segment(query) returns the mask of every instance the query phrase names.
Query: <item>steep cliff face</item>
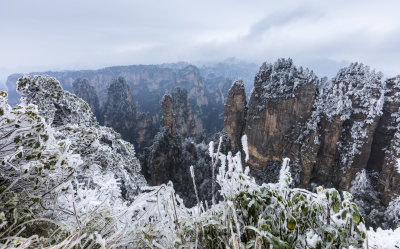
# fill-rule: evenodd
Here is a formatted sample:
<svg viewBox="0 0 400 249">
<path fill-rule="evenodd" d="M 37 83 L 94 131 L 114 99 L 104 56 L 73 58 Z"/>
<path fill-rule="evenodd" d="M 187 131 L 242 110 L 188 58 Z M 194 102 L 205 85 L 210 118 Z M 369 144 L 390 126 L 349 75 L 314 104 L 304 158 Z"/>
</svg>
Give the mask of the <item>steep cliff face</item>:
<svg viewBox="0 0 400 249">
<path fill-rule="evenodd" d="M 105 126 L 113 127 L 115 130 L 121 134 L 122 138 L 128 141 L 135 141 L 135 134 L 132 132 L 135 128 L 136 121 L 137 111 L 133 103 L 133 99 L 130 90 L 129 86 L 126 81 L 123 77 L 119 77 L 113 81 L 110 85 L 108 89 L 108 96 L 104 111 L 103 112 L 103 121 Z"/>
<path fill-rule="evenodd" d="M 73 83 L 73 85 L 74 93 L 79 97 L 86 101 L 89 105 L 92 111 L 101 124 L 102 122 L 102 117 L 100 117 L 100 112 L 101 114 L 98 97 L 94 87 L 90 85 L 88 80 L 84 78 L 77 78 Z"/>
<path fill-rule="evenodd" d="M 163 98 L 161 106 L 162 112 L 162 127 L 166 127 L 166 130 L 168 134 L 176 135 L 176 131 L 175 118 L 173 112 L 173 101 L 171 96 L 169 95 L 165 95 Z"/>
<path fill-rule="evenodd" d="M 57 78 L 64 89 L 72 92 L 74 89 L 73 84 L 76 79 L 84 78 L 88 80 L 89 85 L 93 86 L 98 97 L 99 108 L 104 109 L 108 98 L 108 88 L 111 82 L 117 77 L 124 77 L 130 88 L 134 104 L 139 112 L 148 113 L 153 124 L 156 128 L 160 126 L 160 103 L 163 96 L 177 87 L 184 88 L 188 91 L 189 100 L 192 106 L 193 113 L 196 119 L 196 131 L 212 133 L 222 129 L 223 111 L 224 98 L 232 82 L 231 80 L 218 74 L 221 70 L 218 68 L 209 69 L 206 76 L 196 67 L 185 63 L 176 63 L 174 64 L 148 65 L 118 66 L 106 68 L 98 70 L 89 70 L 75 71 L 30 73 L 30 75 L 40 74 L 47 75 Z M 22 74 L 15 74 L 9 76 L 6 83 L 9 90 L 10 104 L 17 104 L 19 100 L 19 96 L 15 90 L 15 83 Z M 213 77 L 209 72 L 214 72 Z"/>
<path fill-rule="evenodd" d="M 240 143 L 241 139 L 245 126 L 247 107 L 246 96 L 244 82 L 241 80 L 235 81 L 229 91 L 226 99 L 226 103 L 224 107 L 224 128 L 230 140 L 231 145 L 233 148 L 240 149 Z"/>
<path fill-rule="evenodd" d="M 312 172 L 311 181 L 317 184 L 322 184 L 328 182 L 334 186 L 341 189 L 349 189 L 356 173 L 366 168 L 371 154 L 371 148 L 374 134 L 382 113 L 384 98 L 385 84 L 381 81 L 382 75 L 370 70 L 368 67 L 358 63 L 353 63 L 349 67 L 341 69 L 336 77 L 322 86 L 315 104 L 315 110 L 308 125 L 309 129 L 314 135 L 312 139 L 307 143 L 303 143 L 303 147 L 312 146 L 316 146 L 311 143 L 320 145 L 315 160 L 309 160 L 315 163 Z M 303 184 L 306 185 L 308 180 L 306 175 Z M 302 148 L 306 151 L 308 148 Z"/>
<path fill-rule="evenodd" d="M 252 92 L 248 106 L 248 113 L 246 121 L 246 125 L 244 133 L 247 135 L 250 158 L 249 163 L 254 166 L 262 167 L 266 166 L 268 162 L 280 161 L 285 157 L 290 157 L 293 162 L 296 158 L 300 149 L 300 144 L 296 142 L 303 131 L 307 121 L 310 116 L 316 94 L 318 79 L 310 70 L 295 67 L 291 59 L 279 59 L 275 64 L 268 64 L 264 63 L 261 67 L 255 78 L 254 90 Z"/>
<path fill-rule="evenodd" d="M 346 190 L 355 190 L 359 180 L 366 178 L 371 184 L 368 188 L 378 193 L 368 195 L 356 193 L 357 198 L 362 198 L 364 202 L 373 196 L 374 208 L 364 210 L 372 222 L 375 214 L 368 214 L 375 208 L 381 210 L 380 202 L 387 206 L 400 192 L 400 172 L 399 168 L 400 148 L 400 77 L 389 79 L 384 83 L 381 74 L 360 63 L 354 63 L 343 69 L 331 80 L 319 79 L 309 70 L 296 67 L 291 60 L 280 59 L 275 63 L 262 65 L 255 78 L 254 89 L 249 100 L 247 114 L 243 114 L 244 101 L 238 101 L 240 108 L 234 106 L 238 85 L 233 85 L 228 95 L 224 114 L 225 118 L 224 127 L 234 148 L 242 135 L 247 134 L 250 158 L 249 162 L 251 173 L 261 182 L 275 181 L 283 157 L 291 158 L 291 168 L 296 185 L 303 187 L 310 188 L 320 185 Z"/>
<path fill-rule="evenodd" d="M 184 137 L 191 137 L 201 133 L 201 130 L 197 130 L 195 119 L 199 120 L 201 118 L 194 116 L 191 105 L 189 101 L 188 94 L 187 90 L 185 88 L 181 88 L 177 87 L 179 88 L 175 88 L 171 95 L 172 99 L 172 110 L 175 120 L 176 128 L 178 133 Z"/>
<path fill-rule="evenodd" d="M 177 100 L 168 94 L 163 97 L 161 105 L 162 113 L 162 126 L 154 139 L 154 143 L 148 148 L 144 152 L 141 159 L 145 176 L 150 184 L 157 185 L 168 183 L 170 181 L 174 184 L 174 188 L 183 199 L 186 205 L 190 206 L 196 204 L 196 198 L 194 194 L 193 182 L 190 171 L 190 166 L 193 166 L 196 177 L 195 179 L 201 200 L 210 200 L 211 192 L 211 168 L 210 159 L 207 153 L 207 146 L 203 143 L 196 143 L 194 139 L 181 136 L 180 132 L 182 132 L 183 128 L 177 121 L 182 120 L 182 116 L 177 118 L 175 114 L 182 115 L 183 111 L 173 109 L 182 106 L 175 104 L 183 100 Z"/>
<path fill-rule="evenodd" d="M 123 77 L 119 77 L 110 84 L 108 91 L 108 97 L 101 116 L 103 122 L 105 126 L 112 127 L 121 134 L 122 138 L 134 144 L 137 151 L 141 152 L 146 147 L 151 145 L 154 136 L 156 132 L 149 115 L 144 113 L 139 112 L 134 104 L 134 100 L 131 93 L 130 88 L 126 81 Z"/>
<path fill-rule="evenodd" d="M 400 159 L 400 119 L 400 76 L 386 80 L 386 87 L 385 102 L 383 108 L 383 113 L 375 133 L 372 148 L 371 156 L 368 165 L 368 169 L 380 173 L 377 182 L 377 188 L 382 194 L 382 200 L 385 205 L 388 205 L 391 200 L 400 195 Z"/>
</svg>

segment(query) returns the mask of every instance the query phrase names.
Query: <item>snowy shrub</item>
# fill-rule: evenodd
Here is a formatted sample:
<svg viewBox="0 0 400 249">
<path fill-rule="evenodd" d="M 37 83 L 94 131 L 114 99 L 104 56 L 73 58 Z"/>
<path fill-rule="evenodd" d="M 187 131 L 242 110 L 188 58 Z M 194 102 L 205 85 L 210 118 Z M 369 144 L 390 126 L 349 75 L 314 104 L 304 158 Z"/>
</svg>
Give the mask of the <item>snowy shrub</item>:
<svg viewBox="0 0 400 249">
<path fill-rule="evenodd" d="M 387 220 L 395 227 L 400 228 L 400 196 L 398 196 L 398 197 L 390 202 L 388 207 L 385 213 L 386 215 Z"/>
<path fill-rule="evenodd" d="M 385 216 L 383 211 L 384 211 L 377 192 L 372 185 L 370 178 L 367 173 L 365 169 L 357 173 L 355 178 L 352 182 L 352 185 L 349 191 L 354 197 L 354 202 L 358 205 L 360 212 L 364 218 L 367 226 L 371 226 L 376 227 L 384 223 L 383 218 Z"/>
<path fill-rule="evenodd" d="M 47 125 L 43 118 L 39 115 L 35 105 L 10 107 L 7 103 L 7 93 L 0 92 L 0 107 L 1 111 L 0 122 L 0 162 L 2 169 L 0 175 L 1 185 L 0 192 L 0 212 L 4 219 L 0 229 L 1 237 L 13 233 L 30 235 L 34 229 L 32 225 L 36 226 L 36 233 L 49 228 L 38 229 L 38 219 L 55 219 L 61 211 L 57 209 L 57 197 L 63 190 L 66 184 L 74 175 L 76 169 L 82 162 L 79 156 L 71 152 L 69 141 L 63 140 L 55 141 L 53 129 Z M 28 224 L 28 228 L 21 224 Z"/>
<path fill-rule="evenodd" d="M 229 152 L 227 156 L 215 151 L 214 144 L 210 143 L 210 154 L 214 159 L 214 163 L 218 157 L 219 165 L 216 180 L 219 186 L 222 200 L 208 208 L 202 203 L 189 209 L 184 206 L 182 201 L 175 193 L 171 184 L 154 187 L 147 187 L 142 190 L 150 192 L 139 194 L 134 202 L 130 205 L 125 214 L 132 217 L 132 221 L 127 227 L 128 232 L 120 243 L 136 248 L 266 248 L 270 246 L 277 248 L 345 248 L 352 246 L 357 249 L 363 247 L 366 234 L 364 224 L 356 205 L 352 200 L 351 194 L 344 192 L 343 200 L 337 190 L 318 188 L 318 193 L 314 193 L 301 189 L 293 189 L 289 187 L 291 180 L 288 163 L 288 158 L 284 160 L 279 183 L 258 185 L 250 175 L 247 167 L 243 172 L 240 153 L 233 156 Z"/>
<path fill-rule="evenodd" d="M 132 145 L 120 139 L 120 136 L 111 129 L 99 126 L 86 103 L 74 95 L 64 91 L 55 79 L 47 77 L 22 77 L 18 82 L 18 89 L 22 97 L 22 104 L 11 108 L 7 102 L 7 93 L 0 92 L 0 164 L 2 168 L 0 172 L 0 238 L 1 247 L 21 247 L 51 245 L 59 243 L 92 243 L 96 238 L 95 234 L 116 234 L 123 224 L 117 215 L 123 212 L 127 207 L 127 201 L 132 200 L 137 193 L 139 188 L 145 185 L 144 177 L 139 173 L 140 167 Z"/>
</svg>

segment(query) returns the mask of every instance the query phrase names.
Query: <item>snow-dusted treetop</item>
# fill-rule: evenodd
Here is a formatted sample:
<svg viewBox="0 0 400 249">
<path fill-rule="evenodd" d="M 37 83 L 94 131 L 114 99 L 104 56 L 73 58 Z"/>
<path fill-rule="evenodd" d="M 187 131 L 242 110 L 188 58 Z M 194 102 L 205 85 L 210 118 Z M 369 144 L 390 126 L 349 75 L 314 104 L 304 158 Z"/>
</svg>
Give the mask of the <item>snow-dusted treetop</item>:
<svg viewBox="0 0 400 249">
<path fill-rule="evenodd" d="M 280 58 L 273 64 L 267 63 L 263 63 L 255 77 L 255 87 L 262 87 L 262 93 L 265 98 L 270 98 L 285 97 L 283 98 L 293 97 L 296 90 L 299 86 L 304 85 L 309 83 L 313 83 L 317 84 L 318 80 L 317 76 L 311 71 L 308 68 L 304 69 L 301 67 L 296 67 L 293 63 L 292 59 L 288 59 Z"/>
<path fill-rule="evenodd" d="M 340 115 L 342 120 L 349 119 L 351 114 L 365 114 L 367 118 L 367 122 L 371 122 L 371 119 L 382 113 L 384 99 L 385 83 L 381 80 L 383 76 L 380 72 L 371 71 L 369 67 L 364 65 L 361 63 L 352 63 L 351 65 L 340 70 L 338 74 L 328 83 L 322 91 L 317 105 L 322 106 L 322 110 L 328 118 L 332 118 L 333 116 Z"/>
<path fill-rule="evenodd" d="M 348 128 L 351 138 L 339 144 L 340 155 L 341 159 L 340 162 L 344 169 L 351 167 L 355 155 L 360 154 L 363 144 L 368 141 L 368 125 L 372 124 L 382 113 L 383 106 L 385 98 L 385 82 L 382 81 L 383 74 L 372 70 L 367 66 L 360 63 L 351 63 L 348 67 L 342 68 L 333 79 L 323 84 L 319 84 L 319 93 L 314 103 L 314 110 L 307 125 L 308 129 L 306 133 L 310 130 L 316 130 L 321 118 L 324 117 L 329 121 L 333 121 L 336 117 L 342 121 L 352 119 L 351 126 Z"/>
</svg>

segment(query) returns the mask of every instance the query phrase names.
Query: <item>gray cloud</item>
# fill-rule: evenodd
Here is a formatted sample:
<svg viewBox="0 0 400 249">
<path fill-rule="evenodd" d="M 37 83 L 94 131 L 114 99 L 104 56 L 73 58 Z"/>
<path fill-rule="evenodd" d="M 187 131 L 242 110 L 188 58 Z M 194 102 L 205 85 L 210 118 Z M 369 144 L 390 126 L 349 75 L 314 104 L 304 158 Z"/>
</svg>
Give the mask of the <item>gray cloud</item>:
<svg viewBox="0 0 400 249">
<path fill-rule="evenodd" d="M 89 0 L 85 1 L 71 0 L 1 0 L 0 8 L 0 83 L 9 73 L 49 70 L 84 69 L 125 64 L 143 64 L 182 61 L 220 61 L 232 56 L 254 62 L 272 61 L 279 57 L 293 57 L 296 63 L 310 67 L 322 75 L 332 75 L 341 67 L 351 61 L 361 61 L 389 75 L 400 73 L 400 50 L 398 46 L 400 39 L 400 24 L 397 19 L 400 1 L 345 0 L 331 1 L 307 0 L 291 1 L 287 0 L 275 1 L 255 0 L 251 1 L 229 0 L 214 1 L 210 0 L 196 1 L 173 0 L 165 1 L 148 0 L 144 1 L 134 0 Z"/>
<path fill-rule="evenodd" d="M 262 35 L 266 32 L 274 28 L 277 29 L 290 23 L 298 21 L 302 19 L 312 19 L 316 18 L 320 16 L 320 14 L 314 11 L 308 6 L 300 6 L 292 11 L 287 9 L 269 14 L 256 23 L 251 26 L 249 34 L 246 37 L 250 39 L 254 39 Z"/>
</svg>

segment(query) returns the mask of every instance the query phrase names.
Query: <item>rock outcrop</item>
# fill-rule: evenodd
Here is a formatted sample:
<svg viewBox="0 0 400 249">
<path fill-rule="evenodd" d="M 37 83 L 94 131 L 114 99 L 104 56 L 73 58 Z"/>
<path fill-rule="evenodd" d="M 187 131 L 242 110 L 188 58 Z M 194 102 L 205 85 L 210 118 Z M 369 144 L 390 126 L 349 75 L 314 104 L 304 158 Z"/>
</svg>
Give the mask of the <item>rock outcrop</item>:
<svg viewBox="0 0 400 249">
<path fill-rule="evenodd" d="M 296 142 L 304 130 L 308 119 L 310 118 L 316 94 L 318 79 L 311 70 L 295 67 L 291 59 L 281 59 L 273 64 L 268 64 L 264 63 L 261 67 L 255 78 L 254 89 L 250 98 L 244 133 L 248 136 L 248 145 L 250 157 L 249 164 L 259 167 L 266 166 L 267 162 L 281 161 L 283 157 L 288 157 L 295 161 L 300 149 L 300 144 Z"/>
<path fill-rule="evenodd" d="M 382 74 L 371 71 L 368 67 L 358 63 L 353 63 L 348 67 L 340 70 L 336 77 L 323 86 L 315 104 L 315 112 L 313 116 L 314 120 L 310 122 L 317 132 L 313 140 L 317 143 L 320 143 L 320 152 L 317 154 L 313 171 L 312 182 L 319 184 L 332 182 L 335 187 L 346 190 L 350 188 L 356 174 L 366 168 L 371 154 L 371 147 L 375 131 L 382 113 L 382 109 L 384 101 L 385 83 L 381 80 Z M 316 119 L 322 120 L 319 123 Z M 304 142 L 303 146 L 308 146 Z"/>
<path fill-rule="evenodd" d="M 146 114 L 139 112 L 134 104 L 134 100 L 131 93 L 130 88 L 126 81 L 123 77 L 119 77 L 110 84 L 108 91 L 108 98 L 103 110 L 102 116 L 102 120 L 105 126 L 113 127 L 118 132 L 121 134 L 122 138 L 134 144 L 137 151 L 141 152 L 146 147 L 150 146 L 156 131 L 148 114 Z"/>
<path fill-rule="evenodd" d="M 224 128 L 230 140 L 231 146 L 237 150 L 240 150 L 241 137 L 243 133 L 245 126 L 245 122 L 247 107 L 245 88 L 243 81 L 239 80 L 234 82 L 227 95 L 226 102 L 224 108 Z"/>
<path fill-rule="evenodd" d="M 170 181 L 174 184 L 174 188 L 183 199 L 186 205 L 193 206 L 197 201 L 194 193 L 193 182 L 190 171 L 190 166 L 194 166 L 195 177 L 200 200 L 211 200 L 211 163 L 208 154 L 208 147 L 203 143 L 197 143 L 193 138 L 183 137 L 180 132 L 184 131 L 183 127 L 176 121 L 183 120 L 185 111 L 181 110 L 176 110 L 176 108 L 182 107 L 180 100 L 175 99 L 179 95 L 173 94 L 174 97 L 168 94 L 163 97 L 161 105 L 162 113 L 162 126 L 154 139 L 154 143 L 150 147 L 146 149 L 141 159 L 145 176 L 150 185 L 158 185 L 167 183 Z M 175 93 L 182 91 L 178 89 Z M 183 107 L 187 106 L 186 103 Z"/>
<path fill-rule="evenodd" d="M 201 131 L 196 129 L 195 117 L 193 114 L 192 108 L 189 99 L 187 90 L 184 88 L 178 88 L 173 89 L 175 90 L 171 93 L 172 101 L 172 111 L 175 119 L 175 123 L 176 127 L 178 133 L 184 137 L 191 137 L 201 133 Z M 197 116 L 197 121 L 199 118 Z"/>
<path fill-rule="evenodd" d="M 135 128 L 137 112 L 136 108 L 133 101 L 129 86 L 126 81 L 123 77 L 119 77 L 113 81 L 110 85 L 108 89 L 108 96 L 103 113 L 103 121 L 105 126 L 113 127 L 115 130 L 121 134 L 122 138 L 128 141 L 135 141 L 135 135 L 133 131 Z"/>
<path fill-rule="evenodd" d="M 374 136 L 374 142 L 372 146 L 371 156 L 368 165 L 368 170 L 380 173 L 377 181 L 377 190 L 382 193 L 382 200 L 385 205 L 388 205 L 390 201 L 400 195 L 400 131 L 400 76 L 386 80 L 386 87 L 385 102 L 383 106 L 383 112 Z"/>
<path fill-rule="evenodd" d="M 291 169 L 296 185 L 311 189 L 319 185 L 337 188 L 341 190 L 356 190 L 352 186 L 365 177 L 371 184 L 370 188 L 378 193 L 367 196 L 359 193 L 355 195 L 364 201 L 372 196 L 379 199 L 373 201 L 376 208 L 380 210 L 379 202 L 386 206 L 400 193 L 400 171 L 399 166 L 400 154 L 400 77 L 382 81 L 383 75 L 360 63 L 353 63 L 339 72 L 332 80 L 320 79 L 314 75 L 312 71 L 294 66 L 291 59 L 280 59 L 273 64 L 264 63 L 255 77 L 254 89 L 247 106 L 247 114 L 243 114 L 244 102 L 235 99 L 239 88 L 236 82 L 229 91 L 224 114 L 224 127 L 233 147 L 237 147 L 240 137 L 246 133 L 250 158 L 248 163 L 252 173 L 258 181 L 265 182 L 276 181 L 282 158 L 287 157 L 291 159 Z M 368 217 L 373 221 L 377 211 Z M 375 208 L 363 210 L 367 213 Z M 239 108 L 234 105 L 237 101 Z"/>
<path fill-rule="evenodd" d="M 100 123 L 102 123 L 102 119 L 100 109 L 98 97 L 94 87 L 90 85 L 88 80 L 84 78 L 77 78 L 73 83 L 73 85 L 74 93 L 79 97 L 86 101 L 89 105 L 93 113 L 96 117 Z"/>
<path fill-rule="evenodd" d="M 185 63 L 175 63 L 173 64 L 121 66 L 111 67 L 98 70 L 89 70 L 75 71 L 30 73 L 29 75 L 37 75 L 35 74 L 48 75 L 57 78 L 64 89 L 73 92 L 74 89 L 73 84 L 77 79 L 83 78 L 88 80 L 89 85 L 93 86 L 98 97 L 99 107 L 104 110 L 108 97 L 108 88 L 111 82 L 117 77 L 124 77 L 130 88 L 134 104 L 138 112 L 144 113 L 148 113 L 154 127 L 160 127 L 161 123 L 160 114 L 160 104 L 162 97 L 167 93 L 171 93 L 175 87 L 184 88 L 188 91 L 188 96 L 196 122 L 196 134 L 200 134 L 204 132 L 213 133 L 222 130 L 223 110 L 223 105 L 225 96 L 232 82 L 232 80 L 220 74 L 230 76 L 225 72 L 230 67 L 234 67 L 239 69 L 246 66 L 238 65 L 231 63 L 231 65 L 221 63 L 222 67 L 215 67 L 209 68 L 205 71 L 201 71 L 195 66 Z M 13 74 L 8 77 L 6 84 L 8 88 L 9 96 L 9 102 L 14 105 L 18 103 L 19 97 L 15 89 L 16 87 L 15 83 L 22 74 Z M 248 78 L 250 73 L 248 70 L 241 70 L 240 73 L 243 77 Z"/>
<path fill-rule="evenodd" d="M 173 112 L 173 101 L 171 96 L 169 95 L 165 95 L 163 98 L 161 106 L 162 112 L 162 126 L 165 127 L 168 134 L 175 135 L 176 131 L 175 118 Z"/>
</svg>

